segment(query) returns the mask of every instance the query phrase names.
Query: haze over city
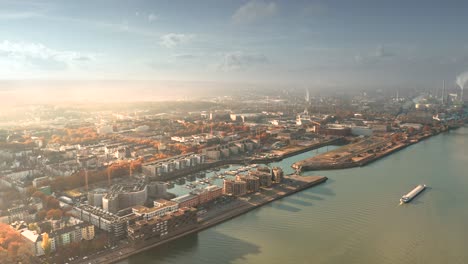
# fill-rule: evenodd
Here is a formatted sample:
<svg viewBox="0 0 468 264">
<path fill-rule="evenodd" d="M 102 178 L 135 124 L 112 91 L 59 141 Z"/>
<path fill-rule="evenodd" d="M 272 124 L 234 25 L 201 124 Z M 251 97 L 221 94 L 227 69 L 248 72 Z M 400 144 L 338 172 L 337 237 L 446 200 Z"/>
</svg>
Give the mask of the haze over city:
<svg viewBox="0 0 468 264">
<path fill-rule="evenodd" d="M 288 263 L 361 264 L 468 263 L 468 229 L 467 126 L 468 36 L 465 32 L 467 4 L 459 2 L 414 1 L 258 0 L 143 1 L 105 0 L 61 1 L 53 0 L 0 0 L 0 263 L 5 264 L 176 264 L 180 263 L 283 264 Z"/>
</svg>

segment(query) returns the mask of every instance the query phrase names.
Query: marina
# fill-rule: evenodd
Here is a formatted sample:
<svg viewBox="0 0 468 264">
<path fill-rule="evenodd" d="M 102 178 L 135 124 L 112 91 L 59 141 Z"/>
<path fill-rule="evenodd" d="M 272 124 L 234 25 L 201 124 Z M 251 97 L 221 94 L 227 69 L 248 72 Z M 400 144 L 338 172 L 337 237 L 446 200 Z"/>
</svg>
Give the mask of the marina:
<svg viewBox="0 0 468 264">
<path fill-rule="evenodd" d="M 216 185 L 222 187 L 224 179 L 235 179 L 236 175 L 244 175 L 248 174 L 252 170 L 256 170 L 260 166 L 264 166 L 266 165 L 253 164 L 244 166 L 236 165 L 227 165 L 213 169 L 196 173 L 185 177 L 180 178 L 171 182 L 168 186 L 168 191 L 177 195 L 178 196 L 187 194 L 196 189 L 204 188 L 210 185 Z M 292 173 L 294 171 L 288 169 L 288 173 Z"/>
</svg>

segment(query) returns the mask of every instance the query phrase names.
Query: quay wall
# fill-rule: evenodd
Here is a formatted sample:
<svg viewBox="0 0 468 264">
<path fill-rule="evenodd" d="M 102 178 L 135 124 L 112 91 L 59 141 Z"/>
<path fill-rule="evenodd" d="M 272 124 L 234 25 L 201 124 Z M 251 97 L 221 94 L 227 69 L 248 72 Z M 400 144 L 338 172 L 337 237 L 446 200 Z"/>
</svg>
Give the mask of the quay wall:
<svg viewBox="0 0 468 264">
<path fill-rule="evenodd" d="M 196 233 L 211 227 L 229 220 L 253 210 L 258 208 L 264 205 L 283 198 L 293 194 L 304 190 L 317 185 L 323 183 L 329 179 L 326 177 L 321 177 L 313 181 L 308 182 L 282 195 L 276 195 L 271 197 L 271 199 L 265 200 L 258 204 L 254 205 L 250 204 L 246 204 L 216 217 L 215 218 L 200 222 L 199 226 L 195 228 L 176 234 L 171 237 L 153 244 L 143 246 L 125 254 L 118 255 L 111 259 L 105 260 L 107 261 L 101 260 L 99 263 L 109 264 L 118 262 L 128 258 L 131 256 L 161 245 L 168 242 L 191 234 Z"/>
</svg>

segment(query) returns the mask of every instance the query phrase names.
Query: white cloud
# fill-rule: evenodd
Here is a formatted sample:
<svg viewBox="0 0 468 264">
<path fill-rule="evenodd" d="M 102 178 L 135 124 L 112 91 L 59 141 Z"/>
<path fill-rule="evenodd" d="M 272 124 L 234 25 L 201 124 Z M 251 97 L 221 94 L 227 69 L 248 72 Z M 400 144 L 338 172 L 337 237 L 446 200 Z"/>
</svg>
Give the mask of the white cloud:
<svg viewBox="0 0 468 264">
<path fill-rule="evenodd" d="M 71 51 L 60 51 L 49 48 L 40 43 L 13 42 L 6 40 L 0 43 L 0 57 L 14 61 L 15 65 L 22 64 L 20 65 L 40 67 L 44 69 L 49 68 L 60 69 L 67 68 L 81 62 L 94 60 L 94 55 Z"/>
<path fill-rule="evenodd" d="M 268 60 L 266 56 L 262 54 L 250 54 L 239 51 L 235 51 L 237 52 L 226 53 L 223 58 L 223 60 L 219 68 L 224 71 L 237 71 L 246 69 L 254 66 L 268 63 Z"/>
<path fill-rule="evenodd" d="M 160 40 L 160 45 L 161 45 L 167 48 L 173 48 L 179 45 L 187 43 L 191 41 L 196 36 L 192 34 L 184 34 L 168 33 L 170 34 L 163 35 Z"/>
<path fill-rule="evenodd" d="M 266 2 L 259 0 L 253 0 L 242 6 L 233 14 L 232 19 L 234 23 L 239 24 L 246 24 L 262 19 L 268 18 L 274 16 L 278 12 L 278 8 L 275 2 Z"/>
<path fill-rule="evenodd" d="M 158 16 L 153 13 L 152 13 L 148 15 L 148 21 L 151 22 L 152 22 L 158 19 Z"/>
<path fill-rule="evenodd" d="M 40 14 L 33 12 L 0 12 L 0 20 L 13 20 L 26 19 L 40 16 Z"/>
</svg>

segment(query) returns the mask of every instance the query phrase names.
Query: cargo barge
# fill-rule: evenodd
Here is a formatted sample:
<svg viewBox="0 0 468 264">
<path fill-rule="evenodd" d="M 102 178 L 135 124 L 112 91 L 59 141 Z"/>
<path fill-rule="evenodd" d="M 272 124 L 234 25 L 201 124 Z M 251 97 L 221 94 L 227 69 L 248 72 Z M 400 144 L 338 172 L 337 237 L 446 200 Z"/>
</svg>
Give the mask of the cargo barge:
<svg viewBox="0 0 468 264">
<path fill-rule="evenodd" d="M 411 191 L 405 195 L 404 194 L 400 200 L 401 203 L 407 203 L 409 202 L 415 197 L 423 191 L 425 190 L 426 186 L 425 184 L 421 184 L 417 186 Z"/>
</svg>

